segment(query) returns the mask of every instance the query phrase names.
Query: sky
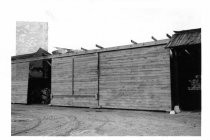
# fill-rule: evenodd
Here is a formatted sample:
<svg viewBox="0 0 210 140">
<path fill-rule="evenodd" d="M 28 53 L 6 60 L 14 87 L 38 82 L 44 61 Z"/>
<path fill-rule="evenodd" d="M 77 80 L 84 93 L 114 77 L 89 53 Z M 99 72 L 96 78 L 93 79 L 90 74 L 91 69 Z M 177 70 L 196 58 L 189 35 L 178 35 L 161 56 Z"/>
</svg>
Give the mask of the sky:
<svg viewBox="0 0 210 140">
<path fill-rule="evenodd" d="M 179 0 L 174 2 L 173 1 L 157 0 L 90 0 L 35 0 L 20 0 L 12 7 L 14 14 L 13 13 L 14 27 L 16 21 L 37 21 L 48 22 L 49 29 L 48 34 L 48 51 L 51 52 L 56 49 L 53 47 L 62 47 L 72 49 L 79 49 L 82 47 L 88 49 L 96 49 L 95 44 L 98 44 L 106 48 L 116 46 L 130 44 L 131 39 L 140 43 L 150 41 L 152 41 L 151 36 L 153 36 L 157 39 L 166 39 L 166 33 L 172 35 L 174 30 L 182 30 L 196 28 L 201 28 L 201 9 L 197 7 L 198 1 L 192 1 L 190 6 L 187 7 L 183 1 L 181 6 Z M 15 55 L 15 46 L 12 50 L 12 55 Z"/>
</svg>

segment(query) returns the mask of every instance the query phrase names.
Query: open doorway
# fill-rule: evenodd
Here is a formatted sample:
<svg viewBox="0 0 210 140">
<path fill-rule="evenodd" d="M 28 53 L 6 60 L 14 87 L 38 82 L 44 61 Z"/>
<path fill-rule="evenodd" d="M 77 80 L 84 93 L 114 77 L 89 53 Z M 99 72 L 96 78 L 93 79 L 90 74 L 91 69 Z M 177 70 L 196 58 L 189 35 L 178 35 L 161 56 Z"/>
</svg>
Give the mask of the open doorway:
<svg viewBox="0 0 210 140">
<path fill-rule="evenodd" d="M 50 99 L 51 89 L 51 61 L 50 59 L 46 59 L 44 60 L 38 60 L 30 62 L 29 67 L 29 77 L 28 90 L 28 94 L 27 103 L 30 104 L 50 104 L 51 98 Z"/>
<path fill-rule="evenodd" d="M 173 102 L 181 108 L 181 110 L 201 110 L 201 47 L 202 46 L 199 45 L 195 46 L 177 48 L 173 50 L 174 56 L 172 62 L 173 66 L 171 70 L 174 72 L 172 72 L 173 74 L 172 83 L 175 84 L 174 88 L 175 92 L 172 92 L 172 94 L 176 94 L 172 97 L 174 98 Z"/>
</svg>

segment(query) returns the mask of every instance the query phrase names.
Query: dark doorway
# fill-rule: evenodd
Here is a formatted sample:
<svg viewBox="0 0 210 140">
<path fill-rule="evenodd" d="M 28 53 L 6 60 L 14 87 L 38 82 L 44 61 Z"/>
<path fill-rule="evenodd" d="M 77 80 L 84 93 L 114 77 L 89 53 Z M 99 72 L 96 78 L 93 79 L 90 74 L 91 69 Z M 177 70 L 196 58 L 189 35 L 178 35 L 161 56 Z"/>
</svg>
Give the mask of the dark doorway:
<svg viewBox="0 0 210 140">
<path fill-rule="evenodd" d="M 28 99 L 27 103 L 30 104 L 48 104 L 50 103 L 51 85 L 51 60 L 49 59 L 45 59 L 47 60 L 39 60 L 30 62 L 29 69 L 29 75 L 28 92 Z"/>
<path fill-rule="evenodd" d="M 202 46 L 199 45 L 195 46 L 190 46 L 177 48 L 173 50 L 174 57 L 171 59 L 173 59 L 172 63 L 173 63 L 172 71 L 173 75 L 172 82 L 175 86 L 173 85 L 175 92 L 172 92 L 174 100 L 173 102 L 176 103 L 173 105 L 179 105 L 182 111 L 183 110 L 201 110 L 201 47 Z"/>
</svg>

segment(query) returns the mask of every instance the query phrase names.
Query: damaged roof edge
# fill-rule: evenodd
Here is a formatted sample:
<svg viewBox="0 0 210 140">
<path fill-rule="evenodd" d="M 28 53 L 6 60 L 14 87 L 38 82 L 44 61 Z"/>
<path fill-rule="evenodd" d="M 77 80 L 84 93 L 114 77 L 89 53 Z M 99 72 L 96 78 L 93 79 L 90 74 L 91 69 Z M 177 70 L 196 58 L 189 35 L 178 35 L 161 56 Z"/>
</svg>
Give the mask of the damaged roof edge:
<svg viewBox="0 0 210 140">
<path fill-rule="evenodd" d="M 41 48 L 40 48 L 35 52 L 33 53 L 25 54 L 14 56 L 11 57 L 11 60 L 25 59 L 35 57 L 46 56 L 51 55 L 49 52 Z"/>
<path fill-rule="evenodd" d="M 148 47 L 156 46 L 161 45 L 166 45 L 169 41 L 171 39 L 162 39 L 162 40 L 146 42 L 142 43 L 134 44 L 125 45 L 113 47 L 106 48 L 100 49 L 88 50 L 88 51 L 72 53 L 60 54 L 45 56 L 33 58 L 30 58 L 18 60 L 14 60 L 13 63 L 16 62 L 21 62 L 32 61 L 37 60 L 46 59 L 68 57 L 73 56 L 82 55 L 94 53 L 99 53 L 113 51 L 129 49 Z"/>
<path fill-rule="evenodd" d="M 96 53 L 103 52 L 114 51 L 127 49 L 138 48 L 143 47 L 147 47 L 159 45 L 163 45 L 168 43 L 170 39 L 164 39 L 162 40 L 154 41 L 141 43 L 135 44 L 124 45 L 112 47 L 100 49 L 95 49 L 82 52 L 71 53 L 61 54 L 52 55 L 51 57 L 54 58 L 61 57 L 72 56 L 77 55 L 81 55 L 91 53 Z"/>
<path fill-rule="evenodd" d="M 196 29 L 187 30 L 179 31 L 174 31 L 175 33 L 172 37 L 170 41 L 167 45 L 166 48 L 172 48 L 176 47 L 189 46 L 201 44 L 201 28 Z"/>
</svg>

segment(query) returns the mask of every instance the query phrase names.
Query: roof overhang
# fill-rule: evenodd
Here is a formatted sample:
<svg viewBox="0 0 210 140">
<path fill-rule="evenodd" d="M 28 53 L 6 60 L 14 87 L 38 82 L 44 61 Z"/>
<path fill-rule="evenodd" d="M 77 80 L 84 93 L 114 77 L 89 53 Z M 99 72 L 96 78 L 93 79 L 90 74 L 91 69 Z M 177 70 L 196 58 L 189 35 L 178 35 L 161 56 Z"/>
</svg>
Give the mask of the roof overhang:
<svg viewBox="0 0 210 140">
<path fill-rule="evenodd" d="M 193 46 L 200 45 L 201 43 L 201 28 L 199 28 L 197 29 L 186 30 L 180 31 L 174 31 L 175 33 L 172 37 L 169 42 L 166 46 L 166 48 L 179 48 L 185 46 Z"/>
</svg>

